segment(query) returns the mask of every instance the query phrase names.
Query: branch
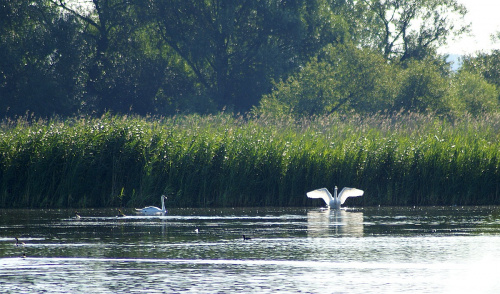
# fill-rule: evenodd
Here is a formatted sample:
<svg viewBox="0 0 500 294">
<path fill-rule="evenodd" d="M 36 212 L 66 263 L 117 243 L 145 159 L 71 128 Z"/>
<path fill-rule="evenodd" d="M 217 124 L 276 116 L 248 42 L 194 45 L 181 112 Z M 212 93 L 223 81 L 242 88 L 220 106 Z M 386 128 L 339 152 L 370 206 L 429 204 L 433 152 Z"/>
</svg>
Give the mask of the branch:
<svg viewBox="0 0 500 294">
<path fill-rule="evenodd" d="M 97 28 L 99 28 L 99 25 L 94 21 L 90 18 L 83 15 L 72 9 L 67 6 L 63 0 L 55 1 L 57 0 L 49 0 L 50 2 L 58 7 L 60 7 L 64 10 L 72 14 L 78 18 L 88 23 Z"/>
</svg>

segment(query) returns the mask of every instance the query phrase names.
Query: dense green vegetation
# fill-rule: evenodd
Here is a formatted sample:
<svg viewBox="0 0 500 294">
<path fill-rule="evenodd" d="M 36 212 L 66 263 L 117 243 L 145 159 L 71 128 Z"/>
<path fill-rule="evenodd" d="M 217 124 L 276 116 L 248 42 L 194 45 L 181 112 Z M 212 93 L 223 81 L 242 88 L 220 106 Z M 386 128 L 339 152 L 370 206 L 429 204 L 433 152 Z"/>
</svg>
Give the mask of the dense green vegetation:
<svg viewBox="0 0 500 294">
<path fill-rule="evenodd" d="M 301 120 L 266 118 L 246 118 L 220 114 L 213 116 L 185 116 L 166 118 L 144 118 L 107 115 L 99 119 L 84 117 L 72 119 L 29 122 L 25 119 L 2 124 L 0 140 L 0 207 L 63 207 L 138 206 L 157 202 L 160 194 L 169 194 L 168 206 L 298 206 L 323 204 L 306 198 L 305 192 L 322 186 L 347 185 L 366 190 L 365 198 L 353 199 L 352 205 L 463 205 L 500 204 L 500 116 L 484 116 L 480 120 L 469 116 L 451 121 L 436 119 L 429 115 L 410 114 L 391 116 L 330 115 Z"/>
<path fill-rule="evenodd" d="M 239 1 L 217 0 L 11 0 L 0 3 L 0 117 L 14 117 L 32 113 L 39 117 L 87 115 L 99 116 L 104 113 L 149 115 L 212 114 L 223 110 L 244 113 L 256 107 L 268 112 L 316 115 L 349 111 L 372 114 L 383 111 L 397 112 L 401 110 L 438 113 L 491 113 L 499 110 L 499 52 L 484 52 L 477 56 L 465 57 L 465 66 L 458 72 L 451 71 L 445 56 L 437 53 L 439 48 L 449 40 L 466 32 L 468 27 L 464 20 L 467 10 L 455 0 L 303 0 L 293 1 L 271 0 Z"/>
<path fill-rule="evenodd" d="M 0 115 L 2 122 L 0 137 L 0 207 L 73 207 L 128 206 L 156 203 L 160 194 L 168 194 L 173 206 L 311 205 L 303 193 L 320 186 L 351 185 L 365 189 L 368 197 L 352 200 L 368 205 L 499 204 L 499 170 L 500 50 L 463 57 L 463 66 L 455 72 L 438 49 L 451 38 L 465 33 L 469 26 L 462 20 L 468 11 L 455 0 L 265 0 L 243 1 L 215 0 L 13 0 L 0 2 Z"/>
</svg>

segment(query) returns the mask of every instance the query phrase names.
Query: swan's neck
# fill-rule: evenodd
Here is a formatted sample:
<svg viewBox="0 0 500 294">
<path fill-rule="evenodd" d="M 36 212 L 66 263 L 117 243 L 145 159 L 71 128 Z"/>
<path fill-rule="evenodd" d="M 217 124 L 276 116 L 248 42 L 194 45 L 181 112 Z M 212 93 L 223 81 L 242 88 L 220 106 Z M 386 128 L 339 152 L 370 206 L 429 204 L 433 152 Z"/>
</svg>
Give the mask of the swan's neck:
<svg viewBox="0 0 500 294">
<path fill-rule="evenodd" d="M 330 208 L 339 209 L 340 207 L 340 201 L 338 197 L 338 190 L 336 186 L 335 186 L 334 190 L 334 194 L 332 199 L 330 201 Z"/>
<path fill-rule="evenodd" d="M 164 198 L 162 195 L 161 199 L 162 209 L 161 207 L 163 213 L 164 211 L 165 213 L 165 209 Z"/>
</svg>

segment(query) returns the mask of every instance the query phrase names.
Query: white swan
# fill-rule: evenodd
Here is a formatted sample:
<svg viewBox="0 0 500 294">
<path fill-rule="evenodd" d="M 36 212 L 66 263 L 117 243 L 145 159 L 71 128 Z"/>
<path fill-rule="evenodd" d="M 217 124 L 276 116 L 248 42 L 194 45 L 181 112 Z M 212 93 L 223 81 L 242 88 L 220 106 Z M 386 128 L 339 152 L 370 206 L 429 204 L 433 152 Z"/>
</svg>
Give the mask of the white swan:
<svg viewBox="0 0 500 294">
<path fill-rule="evenodd" d="M 336 209 L 340 209 L 341 205 L 345 202 L 348 197 L 356 197 L 364 195 L 364 191 L 359 189 L 353 188 L 344 187 L 341 191 L 339 195 L 336 194 L 338 189 L 336 185 L 334 191 L 334 196 L 332 197 L 331 193 L 325 188 L 323 188 L 307 192 L 307 197 L 312 198 L 321 198 L 325 201 L 326 205 L 330 208 Z"/>
<path fill-rule="evenodd" d="M 161 197 L 161 203 L 162 207 L 161 209 L 157 207 L 153 206 L 149 206 L 141 209 L 136 209 L 136 211 L 138 214 L 147 215 L 164 215 L 166 214 L 166 210 L 164 202 L 164 200 L 168 198 L 167 197 L 163 195 Z"/>
</svg>

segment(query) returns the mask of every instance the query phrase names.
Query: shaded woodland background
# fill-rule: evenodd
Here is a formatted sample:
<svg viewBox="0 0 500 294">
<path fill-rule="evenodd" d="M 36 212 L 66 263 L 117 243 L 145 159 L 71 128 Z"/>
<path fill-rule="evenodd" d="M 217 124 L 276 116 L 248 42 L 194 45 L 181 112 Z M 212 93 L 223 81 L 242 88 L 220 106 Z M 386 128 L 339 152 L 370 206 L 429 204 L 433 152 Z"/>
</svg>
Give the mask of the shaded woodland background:
<svg viewBox="0 0 500 294">
<path fill-rule="evenodd" d="M 467 10 L 454 0 L 329 0 L 299 1 L 258 0 L 254 1 L 194 0 L 75 0 L 71 1 L 55 0 L 1 0 L 0 5 L 0 117 L 13 117 L 30 113 L 40 117 L 84 115 L 100 115 L 106 112 L 163 115 L 196 113 L 205 114 L 221 111 L 305 115 L 352 111 L 364 113 L 411 111 L 453 114 L 495 112 L 499 109 L 500 52 L 480 52 L 474 56 L 464 56 L 461 69 L 453 72 L 443 56 L 435 50 L 452 38 L 467 32 L 468 26 L 462 20 Z"/>
</svg>

